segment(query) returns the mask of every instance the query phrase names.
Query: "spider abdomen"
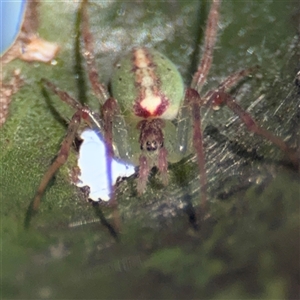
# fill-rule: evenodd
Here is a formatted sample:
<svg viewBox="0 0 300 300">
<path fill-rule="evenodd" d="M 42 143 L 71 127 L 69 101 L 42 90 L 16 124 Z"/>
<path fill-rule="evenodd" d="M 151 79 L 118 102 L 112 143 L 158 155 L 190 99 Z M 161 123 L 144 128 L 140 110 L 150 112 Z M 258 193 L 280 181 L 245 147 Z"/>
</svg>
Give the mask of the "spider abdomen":
<svg viewBox="0 0 300 300">
<path fill-rule="evenodd" d="M 155 50 L 146 48 L 134 48 L 128 55 L 121 59 L 117 66 L 111 81 L 112 93 L 117 100 L 125 115 L 134 115 L 141 118 L 159 118 L 172 120 L 177 116 L 180 105 L 183 99 L 184 87 L 182 78 L 175 65 L 165 56 Z"/>
</svg>

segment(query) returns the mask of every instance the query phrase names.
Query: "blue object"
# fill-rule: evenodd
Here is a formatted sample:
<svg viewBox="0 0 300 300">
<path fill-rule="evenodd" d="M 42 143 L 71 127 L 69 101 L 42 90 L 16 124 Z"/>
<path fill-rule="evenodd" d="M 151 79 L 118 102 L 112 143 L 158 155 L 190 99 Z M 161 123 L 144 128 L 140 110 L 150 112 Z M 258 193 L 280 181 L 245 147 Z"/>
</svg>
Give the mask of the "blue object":
<svg viewBox="0 0 300 300">
<path fill-rule="evenodd" d="M 26 0 L 9 0 L 11 1 L 0 0 L 0 31 L 1 35 L 0 46 L 0 51 L 1 55 L 13 44 L 18 35 L 22 25 L 25 13 L 26 5 Z"/>
</svg>

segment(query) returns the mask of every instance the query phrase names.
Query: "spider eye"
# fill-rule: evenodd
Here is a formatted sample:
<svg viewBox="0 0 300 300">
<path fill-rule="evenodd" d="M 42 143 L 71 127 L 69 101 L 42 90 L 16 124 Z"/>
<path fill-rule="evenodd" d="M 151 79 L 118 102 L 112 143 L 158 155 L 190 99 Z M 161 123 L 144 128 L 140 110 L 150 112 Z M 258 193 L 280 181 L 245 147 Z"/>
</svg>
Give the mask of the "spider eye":
<svg viewBox="0 0 300 300">
<path fill-rule="evenodd" d="M 146 149 L 147 151 L 152 152 L 156 151 L 158 149 L 163 147 L 163 142 L 158 142 L 155 140 L 151 140 L 153 141 L 146 141 L 145 144 L 141 144 L 141 150 L 142 150 Z"/>
<path fill-rule="evenodd" d="M 157 144 L 156 140 L 152 140 L 154 141 L 147 141 L 146 143 L 146 147 L 147 151 L 153 151 L 157 150 Z"/>
</svg>

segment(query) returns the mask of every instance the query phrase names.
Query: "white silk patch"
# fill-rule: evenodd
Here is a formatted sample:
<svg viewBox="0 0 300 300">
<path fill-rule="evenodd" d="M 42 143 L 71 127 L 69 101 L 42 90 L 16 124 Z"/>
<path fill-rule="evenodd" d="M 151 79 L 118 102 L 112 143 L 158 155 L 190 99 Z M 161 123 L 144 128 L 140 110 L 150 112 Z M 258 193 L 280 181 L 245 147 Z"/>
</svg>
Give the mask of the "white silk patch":
<svg viewBox="0 0 300 300">
<path fill-rule="evenodd" d="M 106 155 L 106 149 L 103 137 L 100 132 L 90 129 L 86 129 L 80 134 L 83 141 L 80 147 L 78 165 L 81 173 L 78 177 L 78 182 L 74 184 L 79 187 L 83 187 L 87 186 L 90 188 L 89 199 L 96 201 L 109 201 L 111 197 L 112 189 L 116 183 L 118 178 L 128 177 L 134 174 L 135 170 L 134 166 L 119 159 L 113 158 L 109 160 Z"/>
</svg>

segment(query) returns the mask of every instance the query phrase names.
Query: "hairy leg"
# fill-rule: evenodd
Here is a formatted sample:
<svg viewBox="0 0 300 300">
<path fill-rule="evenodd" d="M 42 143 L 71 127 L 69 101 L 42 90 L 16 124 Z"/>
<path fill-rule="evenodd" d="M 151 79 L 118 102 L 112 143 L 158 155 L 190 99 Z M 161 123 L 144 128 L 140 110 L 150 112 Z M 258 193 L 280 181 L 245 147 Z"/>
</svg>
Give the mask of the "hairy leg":
<svg viewBox="0 0 300 300">
<path fill-rule="evenodd" d="M 185 102 L 190 108 L 190 113 L 192 117 L 193 127 L 193 145 L 196 153 L 198 165 L 199 167 L 201 200 L 201 204 L 200 208 L 205 210 L 207 205 L 207 178 L 205 164 L 205 158 L 203 142 L 203 138 L 201 124 L 201 116 L 200 109 L 203 104 L 201 99 L 197 91 L 189 87 L 186 92 L 185 98 Z"/>
<path fill-rule="evenodd" d="M 187 115 L 188 114 L 192 116 L 193 130 L 193 144 L 197 157 L 199 169 L 200 181 L 201 203 L 200 208 L 204 210 L 206 209 L 207 201 L 207 179 L 205 165 L 205 160 L 201 122 L 200 108 L 204 103 L 201 99 L 199 94 L 206 80 L 208 74 L 211 67 L 213 56 L 214 47 L 216 42 L 218 28 L 219 14 L 219 7 L 221 3 L 221 0 L 213 0 L 210 9 L 206 26 L 204 45 L 204 51 L 197 70 L 194 75 L 189 89 L 187 88 L 183 105 L 183 111 L 182 115 L 183 119 L 181 126 L 187 127 L 186 125 L 190 124 Z M 187 139 L 181 137 L 180 128 L 179 128 L 178 132 L 180 140 L 182 140 L 182 147 L 186 148 Z"/>
<path fill-rule="evenodd" d="M 54 84 L 46 79 L 43 78 L 42 81 L 50 90 L 58 96 L 60 97 L 60 99 L 76 110 L 78 110 L 82 109 L 83 106 L 76 100 L 70 96 L 67 92 L 61 90 Z"/>
<path fill-rule="evenodd" d="M 201 61 L 196 72 L 193 77 L 192 83 L 191 84 L 191 88 L 195 89 L 199 94 L 205 82 L 211 66 L 213 57 L 213 52 L 216 41 L 217 33 L 218 29 L 219 11 L 219 7 L 222 0 L 213 0 L 211 6 L 206 26 L 205 35 L 204 48 L 204 52 L 203 52 Z"/>
<path fill-rule="evenodd" d="M 73 116 L 69 124 L 67 133 L 65 138 L 62 143 L 61 147 L 57 156 L 54 162 L 50 166 L 47 171 L 44 175 L 35 196 L 33 202 L 32 207 L 35 212 L 39 209 L 41 198 L 49 182 L 56 172 L 67 160 L 69 153 L 71 147 L 80 124 L 82 111 L 78 110 Z"/>
<path fill-rule="evenodd" d="M 219 106 L 223 104 L 228 106 L 235 114 L 239 116 L 239 117 L 246 126 L 248 130 L 267 139 L 279 148 L 283 152 L 287 155 L 293 165 L 297 170 L 299 167 L 299 158 L 296 151 L 290 148 L 281 138 L 274 135 L 274 134 L 258 125 L 249 113 L 242 108 L 239 104 L 235 102 L 232 96 L 221 89 L 218 90 L 212 93 L 210 97 L 209 102 L 212 106 Z"/>
<path fill-rule="evenodd" d="M 145 190 L 148 179 L 149 174 L 151 169 L 150 168 L 149 163 L 145 155 L 141 155 L 139 159 L 139 170 L 137 184 L 137 190 L 139 195 L 141 195 L 144 191 Z"/>
<path fill-rule="evenodd" d="M 103 105 L 105 101 L 109 98 L 109 94 L 106 87 L 99 81 L 99 77 L 96 65 L 94 49 L 94 42 L 93 37 L 90 31 L 88 14 L 87 11 L 87 0 L 83 0 L 81 6 L 82 28 L 82 34 L 84 42 L 84 54 L 86 61 L 87 65 L 87 69 L 89 78 L 92 88 L 100 103 Z"/>
<path fill-rule="evenodd" d="M 227 91 L 234 86 L 239 82 L 249 75 L 254 73 L 254 72 L 260 67 L 257 66 L 253 67 L 249 67 L 251 68 L 241 70 L 229 75 L 226 79 L 221 82 L 216 90 L 212 90 L 207 92 L 203 98 L 204 102 L 204 104 L 212 105 L 213 104 L 209 103 L 210 100 L 212 95 L 219 91 Z M 218 109 L 218 103 L 215 99 L 213 105 L 213 109 Z"/>
</svg>

